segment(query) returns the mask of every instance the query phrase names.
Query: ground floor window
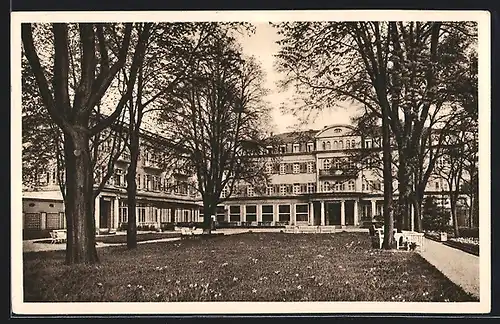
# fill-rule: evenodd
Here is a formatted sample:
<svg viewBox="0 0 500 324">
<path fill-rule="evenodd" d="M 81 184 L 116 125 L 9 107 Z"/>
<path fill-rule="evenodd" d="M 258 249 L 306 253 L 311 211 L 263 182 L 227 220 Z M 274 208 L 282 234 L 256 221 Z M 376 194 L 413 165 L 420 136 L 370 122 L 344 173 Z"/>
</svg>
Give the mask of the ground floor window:
<svg viewBox="0 0 500 324">
<path fill-rule="evenodd" d="M 290 221 L 290 205 L 279 205 L 279 221 Z"/>
<path fill-rule="evenodd" d="M 230 206 L 230 221 L 239 221 L 241 220 L 240 216 L 240 206 Z"/>
<path fill-rule="evenodd" d="M 273 205 L 263 205 L 262 208 L 262 221 L 265 222 L 272 222 L 273 220 Z"/>
<path fill-rule="evenodd" d="M 128 207 L 126 201 L 122 200 L 119 200 L 119 223 L 124 223 L 128 222 Z"/>
<path fill-rule="evenodd" d="M 216 216 L 217 222 L 224 222 L 225 220 L 225 210 L 224 206 L 217 206 L 216 209 Z"/>
<path fill-rule="evenodd" d="M 246 207 L 246 221 L 250 222 L 254 222 L 258 220 L 257 219 L 256 206 L 254 205 L 249 205 L 247 206 Z"/>
<path fill-rule="evenodd" d="M 145 223 L 146 221 L 146 206 L 137 204 L 137 218 L 139 223 Z"/>
<path fill-rule="evenodd" d="M 296 207 L 296 221 L 308 222 L 308 213 L 309 211 L 308 204 L 297 204 Z"/>
</svg>

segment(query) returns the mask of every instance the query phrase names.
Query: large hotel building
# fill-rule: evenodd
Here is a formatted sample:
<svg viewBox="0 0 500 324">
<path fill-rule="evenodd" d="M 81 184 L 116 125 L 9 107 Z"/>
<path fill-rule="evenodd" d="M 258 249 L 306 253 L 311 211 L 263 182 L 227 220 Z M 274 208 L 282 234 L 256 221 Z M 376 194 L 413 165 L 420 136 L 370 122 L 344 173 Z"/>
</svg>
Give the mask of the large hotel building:
<svg viewBox="0 0 500 324">
<path fill-rule="evenodd" d="M 319 130 L 286 133 L 275 135 L 279 141 L 278 147 L 269 148 L 269 153 L 279 155 L 277 162 L 267 165 L 266 172 L 270 174 L 271 183 L 264 192 L 257 192 L 251 185 L 239 185 L 232 197 L 225 197 L 223 192 L 224 203 L 218 206 L 216 218 L 219 224 L 272 226 L 281 225 L 351 227 L 361 226 L 366 221 L 371 221 L 374 216 L 382 214 L 383 196 L 383 182 L 377 169 L 357 168 L 349 161 L 352 154 L 358 150 L 377 150 L 380 146 L 380 139 L 354 135 L 350 125 L 332 125 Z M 202 205 L 199 197 L 187 184 L 192 180 L 187 173 L 180 170 L 164 170 L 158 163 L 158 153 L 146 148 L 155 146 L 142 146 L 137 173 L 137 225 L 158 228 L 163 223 L 202 222 Z M 36 187 L 23 189 L 23 229 L 53 229 L 65 227 L 64 206 L 57 182 L 55 169 L 40 176 Z M 95 219 L 97 228 L 119 229 L 127 220 L 127 214 L 125 174 L 129 159 L 125 152 L 116 163 L 115 172 L 95 201 Z M 441 177 L 433 176 L 429 181 L 426 194 L 436 196 L 446 208 L 447 184 Z M 467 224 L 465 207 L 469 205 L 465 198 L 460 204 L 459 223 Z M 152 141 L 146 133 L 142 141 Z"/>
</svg>

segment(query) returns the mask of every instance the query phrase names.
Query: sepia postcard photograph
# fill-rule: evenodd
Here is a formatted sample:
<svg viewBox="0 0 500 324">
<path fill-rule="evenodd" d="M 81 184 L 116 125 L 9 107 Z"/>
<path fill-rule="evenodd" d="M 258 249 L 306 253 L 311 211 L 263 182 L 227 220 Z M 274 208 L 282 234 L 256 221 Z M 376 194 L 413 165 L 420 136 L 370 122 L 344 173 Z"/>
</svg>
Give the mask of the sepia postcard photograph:
<svg viewBox="0 0 500 324">
<path fill-rule="evenodd" d="M 490 14 L 486 11 L 327 10 L 309 11 L 267 11 L 11 12 L 11 287 L 12 313 L 19 315 L 157 314 L 162 315 L 244 314 L 251 315 L 294 314 L 486 314 L 491 309 L 490 200 Z"/>
</svg>

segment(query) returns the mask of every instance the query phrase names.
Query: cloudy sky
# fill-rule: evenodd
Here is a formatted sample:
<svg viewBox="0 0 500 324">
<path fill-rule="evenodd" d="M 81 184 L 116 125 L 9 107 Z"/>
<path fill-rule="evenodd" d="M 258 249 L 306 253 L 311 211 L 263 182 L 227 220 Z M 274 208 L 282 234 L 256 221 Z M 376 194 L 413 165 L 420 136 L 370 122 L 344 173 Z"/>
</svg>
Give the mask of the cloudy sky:
<svg viewBox="0 0 500 324">
<path fill-rule="evenodd" d="M 279 38 L 274 28 L 267 23 L 255 23 L 256 29 L 255 34 L 240 37 L 240 41 L 246 54 L 255 56 L 262 66 L 267 76 L 266 87 L 270 89 L 270 93 L 266 99 L 270 102 L 273 108 L 273 117 L 275 125 L 275 132 L 284 132 L 297 129 L 296 123 L 298 118 L 289 114 L 283 114 L 279 108 L 282 103 L 290 102 L 290 97 L 291 93 L 280 93 L 275 83 L 280 79 L 280 75 L 274 70 L 274 59 L 273 55 L 278 52 L 279 46 L 275 43 Z M 345 109 L 327 110 L 318 114 L 315 119 L 308 119 L 308 124 L 300 127 L 306 129 L 312 128 L 317 129 L 332 124 L 350 123 L 350 118 L 355 112 L 354 107 L 345 107 Z"/>
</svg>

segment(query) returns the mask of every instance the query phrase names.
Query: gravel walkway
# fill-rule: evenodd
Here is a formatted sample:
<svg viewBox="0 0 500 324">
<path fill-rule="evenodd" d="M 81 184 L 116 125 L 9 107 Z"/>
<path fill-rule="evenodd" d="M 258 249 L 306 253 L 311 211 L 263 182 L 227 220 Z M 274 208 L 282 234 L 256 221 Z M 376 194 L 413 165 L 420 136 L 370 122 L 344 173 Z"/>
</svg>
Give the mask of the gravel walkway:
<svg viewBox="0 0 500 324">
<path fill-rule="evenodd" d="M 434 266 L 447 277 L 456 284 L 460 286 L 467 292 L 479 298 L 479 289 L 480 285 L 479 276 L 479 269 L 480 262 L 479 257 L 462 251 L 432 240 L 424 238 L 424 250 L 420 253 L 426 260 Z"/>
</svg>

